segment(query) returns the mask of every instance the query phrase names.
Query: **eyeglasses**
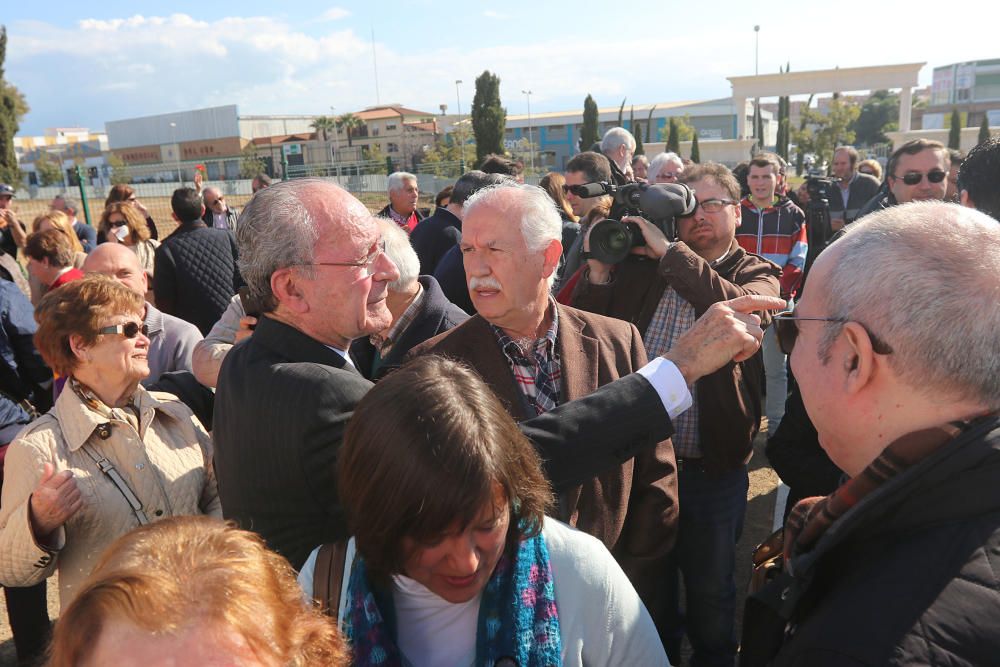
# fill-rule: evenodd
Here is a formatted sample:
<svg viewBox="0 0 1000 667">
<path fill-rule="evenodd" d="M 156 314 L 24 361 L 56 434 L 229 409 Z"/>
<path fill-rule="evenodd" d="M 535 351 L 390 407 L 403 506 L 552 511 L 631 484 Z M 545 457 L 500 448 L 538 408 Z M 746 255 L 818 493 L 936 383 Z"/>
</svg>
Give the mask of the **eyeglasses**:
<svg viewBox="0 0 1000 667">
<path fill-rule="evenodd" d="M 797 321 L 810 321 L 833 322 L 844 324 L 854 320 L 843 318 L 797 317 L 790 311 L 777 314 L 773 317 L 776 334 L 780 348 L 787 355 L 791 355 L 799 332 Z M 858 322 L 870 338 L 873 351 L 884 356 L 893 353 L 892 347 L 873 334 L 868 327 Z"/>
<path fill-rule="evenodd" d="M 385 252 L 386 246 L 386 242 L 383 238 L 375 244 L 370 252 L 364 259 L 354 262 L 317 262 L 295 265 L 298 266 L 322 266 L 345 267 L 362 267 L 366 269 L 368 276 L 372 275 L 372 266 Z"/>
<path fill-rule="evenodd" d="M 703 212 L 713 214 L 722 211 L 725 206 L 736 204 L 737 202 L 731 199 L 722 199 L 715 198 L 697 202 L 696 205 L 689 215 L 677 217 L 692 217 L 700 206 Z"/>
<path fill-rule="evenodd" d="M 127 338 L 131 339 L 136 338 L 140 331 L 144 336 L 148 336 L 148 329 L 145 323 L 141 324 L 131 321 L 124 324 L 114 325 L 109 326 L 98 329 L 97 334 L 116 334 L 123 335 Z"/>
<path fill-rule="evenodd" d="M 108 220 L 109 227 L 116 228 L 127 225 L 127 220 L 120 220 L 112 221 Z"/>
<path fill-rule="evenodd" d="M 903 181 L 906 185 L 911 186 L 919 184 L 925 176 L 930 183 L 940 183 L 947 177 L 948 172 L 939 169 L 935 169 L 925 174 L 918 172 L 907 172 L 901 177 L 893 176 Z"/>
</svg>

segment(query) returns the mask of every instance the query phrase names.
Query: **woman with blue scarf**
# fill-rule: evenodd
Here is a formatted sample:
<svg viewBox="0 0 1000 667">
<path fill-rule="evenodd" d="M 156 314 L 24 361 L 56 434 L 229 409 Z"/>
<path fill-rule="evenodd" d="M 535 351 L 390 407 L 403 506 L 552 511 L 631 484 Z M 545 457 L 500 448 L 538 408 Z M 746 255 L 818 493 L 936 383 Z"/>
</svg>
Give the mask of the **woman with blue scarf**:
<svg viewBox="0 0 1000 667">
<path fill-rule="evenodd" d="M 342 592 L 329 605 L 353 647 L 354 665 L 457 667 L 507 665 L 538 667 L 566 665 L 669 665 L 647 610 L 612 556 L 599 541 L 544 515 L 552 496 L 536 453 L 496 398 L 476 374 L 458 363 L 435 357 L 420 358 L 385 378 L 361 400 L 348 426 L 339 460 L 339 491 L 354 537 L 346 546 L 345 566 L 313 553 L 301 571 L 300 584 L 312 595 L 315 582 L 342 584 L 324 589 Z"/>
</svg>

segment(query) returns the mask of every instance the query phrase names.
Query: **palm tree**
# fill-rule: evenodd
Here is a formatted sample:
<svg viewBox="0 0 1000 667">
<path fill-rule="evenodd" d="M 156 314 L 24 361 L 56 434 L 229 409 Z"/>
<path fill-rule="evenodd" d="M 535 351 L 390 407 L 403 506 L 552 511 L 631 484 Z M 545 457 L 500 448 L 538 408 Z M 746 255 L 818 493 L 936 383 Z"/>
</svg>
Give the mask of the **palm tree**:
<svg viewBox="0 0 1000 667">
<path fill-rule="evenodd" d="M 350 113 L 347 113 L 340 116 L 336 121 L 336 125 L 338 129 L 343 128 L 347 131 L 348 146 L 352 148 L 352 133 L 357 129 L 363 126 L 364 122 L 359 118 Z"/>
<path fill-rule="evenodd" d="M 320 135 L 324 144 L 324 164 L 328 161 L 329 155 L 329 146 L 328 141 L 330 132 L 336 128 L 336 119 L 323 115 L 315 118 L 310 127 Z"/>
</svg>

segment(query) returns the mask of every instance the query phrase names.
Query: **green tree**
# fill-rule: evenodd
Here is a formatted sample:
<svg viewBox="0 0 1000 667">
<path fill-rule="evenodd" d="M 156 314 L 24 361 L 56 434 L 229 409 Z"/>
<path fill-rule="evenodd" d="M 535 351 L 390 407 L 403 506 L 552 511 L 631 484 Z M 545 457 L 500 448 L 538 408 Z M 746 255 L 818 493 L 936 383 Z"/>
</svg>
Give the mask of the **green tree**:
<svg viewBox="0 0 1000 667">
<path fill-rule="evenodd" d="M 131 180 L 126 166 L 123 160 L 115 153 L 111 153 L 107 155 L 106 161 L 111 169 L 110 178 L 111 185 L 128 184 Z"/>
<path fill-rule="evenodd" d="M 802 127 L 795 134 L 795 139 L 798 146 L 800 158 L 806 153 L 815 153 L 819 164 L 831 161 L 834 148 L 839 145 L 854 144 L 856 134 L 850 129 L 860 113 L 860 108 L 855 104 L 848 103 L 836 98 L 831 102 L 827 115 L 822 115 L 818 111 L 805 108 L 802 113 Z M 797 160 L 800 170 L 802 163 Z"/>
<path fill-rule="evenodd" d="M 691 120 L 690 114 L 686 114 L 682 117 L 672 117 L 666 126 L 660 130 L 660 140 L 669 143 L 670 131 L 670 122 L 676 127 L 678 138 L 678 142 L 691 141 L 696 133 L 695 129 Z"/>
<path fill-rule="evenodd" d="M 619 127 L 623 127 L 623 111 L 624 107 L 627 97 L 623 99 L 619 109 L 617 125 Z"/>
<path fill-rule="evenodd" d="M 588 94 L 584 101 L 583 124 L 581 128 L 580 141 L 580 151 L 587 151 L 595 143 L 599 140 L 598 121 L 598 108 L 596 103 L 592 96 Z"/>
<path fill-rule="evenodd" d="M 699 135 L 695 134 L 692 140 L 691 150 L 690 155 L 690 159 L 695 163 L 700 163 L 700 150 L 699 145 L 698 136 Z"/>
<path fill-rule="evenodd" d="M 27 111 L 27 105 L 22 95 L 4 79 L 4 65 L 6 53 L 7 35 L 5 26 L 0 26 L 0 181 L 15 185 L 21 181 L 21 171 L 18 165 L 14 149 L 13 140 L 19 129 L 19 116 Z"/>
<path fill-rule="evenodd" d="M 961 117 L 957 109 L 953 109 L 951 114 L 948 140 L 947 147 L 953 149 L 960 150 L 961 138 Z"/>
<path fill-rule="evenodd" d="M 855 133 L 858 144 L 864 146 L 889 142 L 885 132 L 893 131 L 898 128 L 899 109 L 899 98 L 897 94 L 884 90 L 879 90 L 874 92 L 862 106 L 857 120 L 853 123 L 851 128 Z"/>
<path fill-rule="evenodd" d="M 669 121 L 668 132 L 668 137 L 666 143 L 667 150 L 675 153 L 679 152 L 680 139 L 678 125 L 675 118 L 671 117 Z"/>
<path fill-rule="evenodd" d="M 644 155 L 645 153 L 642 138 L 642 128 L 641 123 L 636 125 L 635 130 L 633 134 L 636 142 L 635 155 Z"/>
<path fill-rule="evenodd" d="M 647 118 L 647 122 L 645 128 L 646 133 L 645 138 L 645 143 L 650 143 L 650 129 L 652 125 L 652 115 L 655 110 L 657 105 L 653 105 L 650 109 Z"/>
<path fill-rule="evenodd" d="M 353 147 L 352 139 L 357 130 L 364 126 L 364 122 L 352 113 L 346 113 L 335 119 L 334 124 L 338 131 L 345 130 L 349 147 Z"/>
<path fill-rule="evenodd" d="M 62 183 L 63 179 L 61 167 L 48 153 L 43 150 L 39 149 L 38 156 L 35 160 L 34 164 L 40 185 L 45 186 Z"/>
<path fill-rule="evenodd" d="M 337 124 L 336 119 L 325 115 L 322 115 L 315 118 L 310 126 L 317 134 L 319 139 L 323 142 L 324 148 L 324 155 L 323 164 L 330 162 L 331 154 L 329 144 L 329 137 L 335 131 Z"/>
<path fill-rule="evenodd" d="M 240 165 L 240 176 L 244 179 L 250 179 L 254 177 L 265 170 L 265 161 L 263 157 L 259 155 L 256 145 L 252 143 L 248 143 L 241 152 Z"/>
<path fill-rule="evenodd" d="M 472 104 L 471 113 L 471 120 L 476 143 L 476 163 L 480 162 L 487 155 L 491 153 L 502 154 L 506 117 L 506 111 L 501 105 L 499 88 L 501 83 L 499 77 L 486 70 L 475 81 L 475 93 Z"/>
<path fill-rule="evenodd" d="M 790 130 L 790 119 L 787 116 L 779 121 L 777 145 L 776 147 L 776 151 L 784 160 L 788 161 Z"/>
<path fill-rule="evenodd" d="M 989 126 L 989 122 L 988 115 L 984 112 L 983 120 L 980 127 L 979 132 L 978 139 L 977 143 L 981 144 L 989 140 L 991 136 Z"/>
<path fill-rule="evenodd" d="M 462 145 L 454 135 L 450 135 L 445 139 L 439 139 L 433 146 L 426 150 L 421 165 L 421 172 L 429 172 L 439 177 L 456 178 L 461 175 L 461 167 L 460 163 L 463 158 L 467 166 L 474 163 L 476 153 L 474 143 L 468 142 Z"/>
</svg>

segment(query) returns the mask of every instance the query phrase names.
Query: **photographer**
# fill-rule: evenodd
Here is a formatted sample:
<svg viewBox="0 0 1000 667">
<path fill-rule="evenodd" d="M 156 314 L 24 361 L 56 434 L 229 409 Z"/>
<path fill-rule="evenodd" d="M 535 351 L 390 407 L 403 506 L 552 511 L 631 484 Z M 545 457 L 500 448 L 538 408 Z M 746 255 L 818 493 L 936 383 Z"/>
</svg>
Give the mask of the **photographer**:
<svg viewBox="0 0 1000 667">
<path fill-rule="evenodd" d="M 686 627 L 694 651 L 693 664 L 732 661 L 735 654 L 735 546 L 742 530 L 748 481 L 746 465 L 760 421 L 760 389 L 763 370 L 759 354 L 742 363 L 731 364 L 695 383 L 693 409 L 681 416 L 673 440 L 678 466 L 679 500 L 679 526 L 676 546 L 664 565 L 667 574 L 658 609 L 650 609 L 654 617 L 671 619 L 659 631 Z M 572 306 L 632 322 L 641 331 L 647 355 L 662 355 L 714 303 L 745 294 L 779 295 L 779 266 L 745 251 L 735 242 L 735 232 L 741 217 L 739 185 L 729 170 L 720 164 L 694 165 L 684 172 L 682 181 L 693 189 L 698 203 L 691 215 L 677 219 L 678 242 L 669 240 L 659 228 L 639 217 L 622 220 L 640 225 L 646 243 L 614 267 L 591 258 L 573 295 Z M 680 622 L 678 574 L 685 576 L 687 624 Z M 672 662 L 679 662 L 680 635 L 662 637 Z M 759 312 L 765 326 L 771 318 Z"/>
</svg>

